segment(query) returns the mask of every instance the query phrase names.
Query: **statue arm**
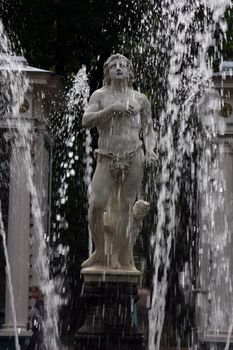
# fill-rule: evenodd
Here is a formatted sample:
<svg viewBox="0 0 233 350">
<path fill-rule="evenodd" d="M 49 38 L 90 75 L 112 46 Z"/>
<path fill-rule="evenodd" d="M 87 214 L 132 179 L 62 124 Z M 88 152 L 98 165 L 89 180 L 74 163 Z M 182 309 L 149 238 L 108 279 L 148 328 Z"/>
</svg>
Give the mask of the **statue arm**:
<svg viewBox="0 0 233 350">
<path fill-rule="evenodd" d="M 103 94 L 100 90 L 96 90 L 92 95 L 89 101 L 89 103 L 87 107 L 83 116 L 82 122 L 82 126 L 85 128 L 93 128 L 104 122 L 109 118 L 111 118 L 117 115 L 119 116 L 120 115 L 124 116 L 129 117 L 132 112 L 131 108 L 129 106 L 128 108 L 121 105 L 113 104 L 103 109 L 101 109 L 100 104 L 102 96 L 103 98 Z"/>
<path fill-rule="evenodd" d="M 156 156 L 154 152 L 155 144 L 155 133 L 153 127 L 153 121 L 151 115 L 151 105 L 148 99 L 145 95 L 143 95 L 142 104 L 141 114 L 142 120 L 142 125 L 143 137 L 146 153 L 146 163 L 150 163 L 156 160 Z"/>
<path fill-rule="evenodd" d="M 85 128 L 89 128 L 89 129 L 93 128 L 97 126 L 106 119 L 109 115 L 109 109 L 108 107 L 104 109 L 100 109 L 101 95 L 103 94 L 98 90 L 94 92 L 90 98 L 88 105 L 83 116 L 82 122 L 82 126 Z"/>
</svg>

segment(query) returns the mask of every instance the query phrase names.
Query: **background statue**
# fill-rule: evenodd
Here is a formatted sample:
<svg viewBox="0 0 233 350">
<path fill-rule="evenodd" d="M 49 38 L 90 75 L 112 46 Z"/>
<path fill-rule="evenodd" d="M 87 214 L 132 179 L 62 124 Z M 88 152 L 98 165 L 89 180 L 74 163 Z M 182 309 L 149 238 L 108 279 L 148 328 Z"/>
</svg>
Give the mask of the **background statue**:
<svg viewBox="0 0 233 350">
<path fill-rule="evenodd" d="M 93 93 L 83 117 L 83 127 L 88 128 L 97 127 L 99 135 L 98 148 L 95 152 L 97 162 L 97 166 L 92 181 L 90 209 L 89 213 L 90 227 L 95 246 L 95 250 L 91 257 L 82 264 L 83 268 L 102 265 L 117 269 L 121 268 L 128 269 L 135 269 L 132 252 L 134 237 L 141 226 L 141 222 L 149 207 L 149 203 L 142 201 L 135 203 L 142 179 L 144 162 L 151 163 L 156 157 L 153 151 L 155 143 L 150 103 L 146 96 L 133 89 L 134 74 L 131 62 L 125 57 L 119 54 L 113 54 L 106 62 L 104 66 L 104 86 Z M 139 136 L 142 129 L 143 143 Z M 144 143 L 145 155 L 142 149 Z"/>
</svg>

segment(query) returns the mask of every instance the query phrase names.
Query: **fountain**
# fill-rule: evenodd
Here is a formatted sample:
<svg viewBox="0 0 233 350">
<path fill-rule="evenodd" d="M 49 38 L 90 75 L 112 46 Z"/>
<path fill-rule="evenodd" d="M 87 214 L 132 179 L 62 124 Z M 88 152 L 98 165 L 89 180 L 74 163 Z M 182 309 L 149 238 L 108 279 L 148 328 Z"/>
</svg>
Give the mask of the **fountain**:
<svg viewBox="0 0 233 350">
<path fill-rule="evenodd" d="M 78 331 L 76 337 L 76 349 L 126 349 L 131 348 L 142 349 L 142 337 L 132 319 L 132 304 L 137 296 L 137 283 L 140 273 L 135 266 L 133 254 L 133 245 L 142 227 L 142 221 L 149 208 L 149 203 L 142 200 L 135 201 L 138 196 L 143 172 L 144 154 L 142 150 L 143 143 L 139 138 L 141 127 L 143 131 L 143 139 L 145 150 L 145 161 L 147 165 L 156 158 L 154 151 L 154 134 L 151 117 L 150 104 L 146 96 L 134 90 L 132 86 L 134 77 L 132 63 L 125 57 L 117 53 L 109 57 L 104 66 L 104 84 L 102 88 L 94 92 L 85 111 L 83 118 L 83 126 L 87 128 L 97 127 L 99 134 L 99 148 L 95 151 L 97 162 L 97 166 L 92 179 L 89 214 L 89 223 L 92 236 L 95 246 L 95 251 L 82 265 L 81 273 L 84 277 L 84 285 L 83 296 L 86 300 L 88 309 L 85 323 Z"/>
<path fill-rule="evenodd" d="M 155 203 L 157 217 L 151 227 L 151 244 L 154 269 L 150 319 L 149 350 L 159 349 L 162 339 L 163 346 L 167 346 L 165 336 L 163 339 L 163 327 L 166 320 L 166 308 L 173 308 L 178 315 L 183 305 L 175 307 L 166 298 L 167 293 L 171 294 L 180 293 L 177 276 L 172 275 L 170 267 L 176 265 L 178 270 L 176 274 L 184 277 L 189 286 L 189 302 L 185 301 L 187 310 L 195 305 L 198 286 L 196 278 L 198 267 L 196 252 L 199 238 L 197 205 L 199 172 L 201 152 L 207 146 L 203 144 L 206 130 L 201 127 L 202 121 L 195 111 L 195 107 L 205 90 L 212 86 L 212 70 L 213 56 L 208 59 L 208 53 L 211 47 L 216 47 L 215 33 L 221 31 L 223 37 L 226 29 L 224 14 L 226 7 L 231 4 L 227 1 L 222 2 L 212 1 L 173 1 L 165 0 L 160 3 L 152 2 L 143 18 L 141 41 L 139 47 L 142 53 L 147 55 L 146 61 L 153 78 L 149 81 L 151 85 L 152 97 L 160 110 L 158 114 L 156 152 L 159 156 L 160 162 L 157 169 L 157 179 L 152 178 L 156 185 L 156 195 L 152 191 L 150 196 Z M 190 319 L 189 333 L 183 346 L 188 347 L 200 344 L 196 332 L 197 324 Z M 173 334 L 172 345 L 180 347 L 182 335 L 182 325 L 177 324 L 177 328 L 172 329 Z M 158 23 L 155 31 L 152 13 L 156 14 Z M 177 256 L 177 252 L 184 254 L 183 260 Z M 155 97 L 161 91 L 162 96 Z M 180 208 L 182 200 L 183 210 Z M 147 66 L 144 61 L 142 66 Z M 213 132 L 212 128 L 209 133 Z"/>
<path fill-rule="evenodd" d="M 151 187 L 147 194 L 152 208 L 156 208 L 156 214 L 150 227 L 153 268 L 152 292 L 149 316 L 150 325 L 149 350 L 159 349 L 163 335 L 163 326 L 166 319 L 166 295 L 173 287 L 170 277 L 170 266 L 175 260 L 174 254 L 180 242 L 177 237 L 188 243 L 189 252 L 179 268 L 179 288 L 183 289 L 185 300 L 193 310 L 192 328 L 186 347 L 215 348 L 228 347 L 233 341 L 232 336 L 233 324 L 231 318 L 232 292 L 231 263 L 231 213 L 232 189 L 231 181 L 232 153 L 232 66 L 230 62 L 222 64 L 220 73 L 213 75 L 211 58 L 207 59 L 209 49 L 216 46 L 214 34 L 220 27 L 223 38 L 225 30 L 224 12 L 230 1 L 205 0 L 179 1 L 164 0 L 159 4 L 151 0 L 143 15 L 141 32 L 135 40 L 140 43 L 133 48 L 133 56 L 146 53 L 145 68 L 150 67 L 152 76 L 151 85 L 147 89 L 152 101 L 152 109 L 156 110 L 154 85 L 158 75 L 163 97 L 159 97 L 160 111 L 154 135 L 151 120 L 144 126 L 144 147 L 152 153 L 155 146 L 158 159 L 155 176 L 151 175 Z M 143 349 L 143 336 L 135 324 L 132 310 L 137 297 L 137 288 L 141 273 L 134 265 L 133 244 L 142 226 L 142 220 L 149 209 L 149 203 L 141 200 L 135 202 L 142 175 L 142 145 L 131 139 L 136 124 L 139 129 L 140 119 L 135 111 L 141 102 L 149 116 L 150 108 L 146 98 L 130 90 L 133 76 L 132 64 L 121 55 L 115 55 L 117 70 L 128 69 L 128 86 L 119 84 L 110 95 L 111 79 L 106 75 L 104 88 L 91 98 L 83 119 L 83 126 L 89 128 L 96 125 L 92 114 L 100 112 L 99 106 L 115 105 L 114 113 L 122 123 L 126 123 L 128 130 L 119 123 L 105 121 L 99 128 L 100 134 L 99 149 L 96 153 L 98 171 L 102 167 L 102 173 L 96 173 L 91 187 L 90 131 L 86 131 L 86 182 L 90 196 L 89 205 L 90 209 L 89 222 L 96 249 L 92 255 L 92 238 L 89 239 L 89 259 L 83 263 L 82 275 L 84 280 L 82 295 L 87 309 L 85 324 L 77 331 L 75 348 L 79 350 L 96 349 Z M 24 89 L 14 86 L 20 90 L 19 102 L 12 101 L 12 114 L 14 118 L 2 119 L 1 127 L 4 170 L 4 183 L 8 178 L 9 188 L 3 184 L 1 232 L 4 240 L 4 229 L 7 234 L 7 248 L 9 260 L 8 279 L 12 288 L 7 289 L 4 305 L 4 325 L 0 331 L 1 339 L 7 339 L 15 333 L 15 346 L 18 350 L 23 337 L 28 336 L 25 326 L 28 320 L 28 287 L 40 284 L 45 295 L 46 309 L 49 317 L 45 323 L 45 341 L 48 349 L 55 350 L 59 348 L 57 309 L 59 298 L 54 298 L 54 286 L 49 275 L 44 238 L 49 241 L 48 216 L 48 202 L 49 164 L 51 156 L 51 140 L 47 129 L 48 107 L 60 85 L 60 79 L 49 72 L 29 67 L 23 58 L 12 58 L 17 64 L 16 72 L 26 73 L 31 82 L 23 79 Z M 192 192 L 186 195 L 187 214 L 184 238 L 179 232 L 182 220 L 179 205 L 186 188 Z M 133 181 L 133 193 L 122 196 L 123 185 L 134 161 Z M 5 66 L 3 54 L 1 72 L 5 82 L 13 80 L 9 72 L 15 69 L 8 60 Z M 89 93 L 84 70 L 80 74 L 79 88 L 84 97 L 84 107 Z M 28 268 L 28 260 L 39 254 L 44 258 L 36 262 L 38 275 Z M 67 201 L 67 186 L 61 187 L 61 201 Z M 179 348 L 181 335 L 176 333 L 174 343 Z M 109 60 L 105 67 L 105 73 L 114 68 Z M 67 150 L 73 141 L 73 135 L 68 135 Z M 132 149 L 123 143 L 122 135 L 127 138 Z M 128 123 L 130 116 L 135 118 L 135 126 Z M 71 166 L 66 174 L 75 175 Z M 107 190 L 115 183 L 117 190 Z M 95 192 L 98 184 L 101 188 L 97 196 Z M 155 29 L 154 17 L 159 21 Z M 107 178 L 109 163 L 111 175 Z M 31 249 L 28 243 L 31 234 Z M 193 212 L 200 211 L 195 218 Z M 136 70 L 141 70 L 138 62 Z M 194 106 L 198 104 L 198 114 Z M 121 141 L 115 142 L 117 135 Z M 17 255 L 19 264 L 15 263 Z M 144 82 L 140 76 L 142 86 Z"/>
</svg>

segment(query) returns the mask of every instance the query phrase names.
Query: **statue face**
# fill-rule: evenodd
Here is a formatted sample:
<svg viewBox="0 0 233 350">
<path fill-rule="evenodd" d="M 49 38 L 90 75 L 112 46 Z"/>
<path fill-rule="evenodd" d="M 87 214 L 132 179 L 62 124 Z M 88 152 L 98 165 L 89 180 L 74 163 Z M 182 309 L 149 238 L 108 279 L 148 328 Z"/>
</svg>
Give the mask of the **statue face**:
<svg viewBox="0 0 233 350">
<path fill-rule="evenodd" d="M 111 80 L 128 80 L 129 78 L 129 68 L 128 68 L 126 60 L 120 58 L 116 58 L 109 63 L 109 76 Z"/>
</svg>

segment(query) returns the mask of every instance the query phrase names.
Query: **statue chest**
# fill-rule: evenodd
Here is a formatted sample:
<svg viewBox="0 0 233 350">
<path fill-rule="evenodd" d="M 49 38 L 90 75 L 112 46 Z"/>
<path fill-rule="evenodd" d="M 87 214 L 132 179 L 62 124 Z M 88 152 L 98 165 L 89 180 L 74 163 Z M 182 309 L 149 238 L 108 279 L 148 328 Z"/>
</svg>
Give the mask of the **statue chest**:
<svg viewBox="0 0 233 350">
<path fill-rule="evenodd" d="M 104 97 L 101 102 L 101 108 L 103 109 L 111 105 L 121 105 L 125 107 L 132 106 L 139 114 L 140 112 L 140 104 L 138 100 L 135 95 L 136 94 L 131 93 L 129 94 L 123 94 L 111 95 L 109 94 Z"/>
</svg>

